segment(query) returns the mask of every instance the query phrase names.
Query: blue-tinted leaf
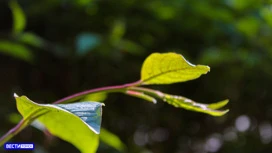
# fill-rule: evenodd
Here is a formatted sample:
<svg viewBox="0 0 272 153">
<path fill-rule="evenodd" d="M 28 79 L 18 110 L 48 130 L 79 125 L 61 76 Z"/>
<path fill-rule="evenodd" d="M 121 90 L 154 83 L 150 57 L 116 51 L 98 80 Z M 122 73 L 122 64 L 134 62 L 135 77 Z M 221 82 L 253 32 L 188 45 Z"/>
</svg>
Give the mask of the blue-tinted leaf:
<svg viewBox="0 0 272 153">
<path fill-rule="evenodd" d="M 78 102 L 80 103 L 62 104 L 57 104 L 57 106 L 66 110 L 81 118 L 85 123 L 87 123 L 90 128 L 97 134 L 99 134 L 100 133 L 101 119 L 102 110 L 100 109 L 103 104 L 102 103 L 94 102 Z"/>
<path fill-rule="evenodd" d="M 97 134 L 100 132 L 100 128 L 102 112 L 102 103 L 94 102 L 82 102 L 70 104 L 56 104 L 58 105 L 50 104 L 38 104 L 28 99 L 27 97 L 23 96 L 20 97 L 16 96 L 16 100 L 17 108 L 20 113 L 23 117 L 25 123 L 30 124 L 33 120 L 37 119 L 41 123 L 47 128 L 49 132 L 58 137 L 71 143 L 76 147 L 83 153 L 95 153 L 97 149 L 99 143 Z"/>
</svg>

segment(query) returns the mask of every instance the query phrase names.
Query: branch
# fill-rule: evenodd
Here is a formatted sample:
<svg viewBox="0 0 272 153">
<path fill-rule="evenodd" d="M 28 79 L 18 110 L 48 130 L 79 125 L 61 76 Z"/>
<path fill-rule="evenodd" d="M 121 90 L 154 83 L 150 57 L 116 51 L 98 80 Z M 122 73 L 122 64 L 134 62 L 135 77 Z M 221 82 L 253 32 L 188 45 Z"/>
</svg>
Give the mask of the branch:
<svg viewBox="0 0 272 153">
<path fill-rule="evenodd" d="M 52 103 L 55 104 L 71 102 L 77 100 L 78 100 L 89 94 L 101 92 L 109 92 L 107 93 L 114 92 L 119 92 L 126 93 L 127 88 L 140 85 L 140 81 L 137 81 L 137 82 L 125 84 L 123 85 L 112 86 L 97 88 L 80 92 L 61 99 L 54 102 Z M 28 121 L 24 119 L 22 119 L 15 127 L 10 130 L 4 135 L 0 138 L 0 146 L 1 146 L 8 141 L 14 136 L 17 134 L 30 124 L 31 122 Z"/>
</svg>

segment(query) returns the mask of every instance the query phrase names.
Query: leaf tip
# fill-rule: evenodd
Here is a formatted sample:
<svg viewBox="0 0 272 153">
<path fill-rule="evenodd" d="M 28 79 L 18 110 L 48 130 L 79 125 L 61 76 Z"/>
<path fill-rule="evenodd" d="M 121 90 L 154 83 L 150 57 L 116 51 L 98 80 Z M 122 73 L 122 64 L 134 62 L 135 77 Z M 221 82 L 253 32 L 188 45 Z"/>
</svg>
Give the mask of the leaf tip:
<svg viewBox="0 0 272 153">
<path fill-rule="evenodd" d="M 220 113 L 214 114 L 212 115 L 214 116 L 218 116 L 219 117 L 224 115 L 228 113 L 229 111 L 229 109 L 224 110 L 220 111 Z"/>
<path fill-rule="evenodd" d="M 200 68 L 202 70 L 202 74 L 208 74 L 206 73 L 210 72 L 210 67 L 206 65 L 197 65 L 196 67 Z"/>
<path fill-rule="evenodd" d="M 12 95 L 16 98 L 20 97 L 15 93 Z"/>
<path fill-rule="evenodd" d="M 208 66 L 206 66 L 207 70 L 207 72 L 210 72 L 210 67 Z"/>
<path fill-rule="evenodd" d="M 230 99 L 228 99 L 214 103 L 208 105 L 208 108 L 213 109 L 219 109 L 223 107 L 228 104 L 229 100 Z"/>
<path fill-rule="evenodd" d="M 229 112 L 229 109 L 225 109 L 227 110 L 222 111 L 222 115 L 224 115 Z"/>
<path fill-rule="evenodd" d="M 98 135 L 100 134 L 100 129 L 96 130 L 92 129 L 93 132 Z"/>
</svg>

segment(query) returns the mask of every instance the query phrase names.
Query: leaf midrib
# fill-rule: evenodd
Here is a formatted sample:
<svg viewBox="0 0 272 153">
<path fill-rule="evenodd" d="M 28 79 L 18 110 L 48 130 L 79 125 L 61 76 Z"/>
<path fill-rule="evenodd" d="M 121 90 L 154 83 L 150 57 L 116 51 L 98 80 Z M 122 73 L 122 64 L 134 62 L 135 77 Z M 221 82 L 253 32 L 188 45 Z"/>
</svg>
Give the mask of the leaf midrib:
<svg viewBox="0 0 272 153">
<path fill-rule="evenodd" d="M 164 74 L 173 72 L 178 71 L 185 70 L 186 69 L 190 69 L 188 68 L 184 68 L 180 69 L 177 69 L 171 70 L 164 72 L 163 72 L 159 74 L 157 74 L 147 79 L 140 81 L 143 83 L 144 83 L 154 78 L 160 76 L 158 75 L 163 75 Z M 193 67 L 194 68 L 198 67 L 197 66 L 197 65 Z"/>
</svg>

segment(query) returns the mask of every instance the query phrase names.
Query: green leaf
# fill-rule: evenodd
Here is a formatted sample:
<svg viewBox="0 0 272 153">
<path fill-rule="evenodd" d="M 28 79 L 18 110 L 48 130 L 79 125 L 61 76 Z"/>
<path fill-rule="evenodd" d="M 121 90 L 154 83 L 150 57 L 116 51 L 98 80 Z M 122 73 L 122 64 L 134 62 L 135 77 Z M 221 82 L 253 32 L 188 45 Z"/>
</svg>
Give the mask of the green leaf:
<svg viewBox="0 0 272 153">
<path fill-rule="evenodd" d="M 14 113 L 14 112 L 10 114 L 9 113 L 8 118 L 9 122 L 13 124 L 18 124 L 22 118 L 22 116 L 18 113 Z"/>
<path fill-rule="evenodd" d="M 16 34 L 17 34 L 23 31 L 25 27 L 26 23 L 26 21 L 24 13 L 20 6 L 17 2 L 16 0 L 11 0 L 9 4 L 10 7 L 13 15 L 13 33 Z"/>
<path fill-rule="evenodd" d="M 126 147 L 124 143 L 119 139 L 119 137 L 114 134 L 103 128 L 101 128 L 101 132 L 99 136 L 101 141 L 110 146 L 121 152 L 126 152 Z"/>
<path fill-rule="evenodd" d="M 230 100 L 228 100 L 224 100 L 216 103 L 213 103 L 208 105 L 207 104 L 208 108 L 213 109 L 219 109 L 225 106 L 225 104 L 226 106 L 229 101 Z"/>
<path fill-rule="evenodd" d="M 95 93 L 89 94 L 84 97 L 81 99 L 79 100 L 82 101 L 97 101 L 101 102 L 105 101 L 107 97 L 107 93 L 105 92 L 99 92 Z"/>
<path fill-rule="evenodd" d="M 126 30 L 126 27 L 125 22 L 121 19 L 117 19 L 113 24 L 111 33 L 110 38 L 109 38 L 112 44 L 115 45 L 120 42 L 120 41 L 124 35 Z"/>
<path fill-rule="evenodd" d="M 119 43 L 119 49 L 125 52 L 129 53 L 133 55 L 142 55 L 145 51 L 144 47 L 141 46 L 135 42 L 128 40 L 122 39 Z"/>
<path fill-rule="evenodd" d="M 100 128 L 102 112 L 102 103 L 94 102 L 84 102 L 69 104 L 58 104 L 54 105 L 50 104 L 38 104 L 30 100 L 24 96 L 19 97 L 15 96 L 16 100 L 17 108 L 20 113 L 23 117 L 25 121 L 29 124 L 36 119 L 46 126 L 46 128 L 54 135 L 73 144 L 76 147 L 83 153 L 95 153 L 97 149 L 99 141 L 98 139 L 98 135 L 96 135 L 100 133 Z"/>
<path fill-rule="evenodd" d="M 21 59 L 25 61 L 30 62 L 33 60 L 33 55 L 31 51 L 26 47 L 23 45 L 16 43 L 8 41 L 3 41 L 5 40 L 1 41 L 0 39 L 0 53 L 3 53 L 7 55 L 12 56 L 16 58 Z"/>
<path fill-rule="evenodd" d="M 269 26 L 272 27 L 272 11 L 268 5 L 267 7 L 265 7 L 260 10 L 260 14 Z"/>
<path fill-rule="evenodd" d="M 170 104 L 176 107 L 181 108 L 182 108 L 193 111 L 205 113 L 214 116 L 221 116 L 227 113 L 230 110 L 216 110 L 220 108 L 221 108 L 227 104 L 228 102 L 228 100 L 225 100 L 217 103 L 209 104 L 204 104 L 195 102 L 190 99 L 180 96 L 165 94 L 163 100 L 169 104 Z"/>
<path fill-rule="evenodd" d="M 21 33 L 17 38 L 19 41 L 24 43 L 28 45 L 40 48 L 43 48 L 45 44 L 45 40 L 42 39 L 42 38 L 35 34 L 34 33 L 24 32 L 25 33 Z"/>
<path fill-rule="evenodd" d="M 146 85 L 149 84 L 170 84 L 174 83 L 183 82 L 195 79 L 199 77 L 203 74 L 206 74 L 211 69 L 207 66 L 201 65 L 194 65 L 188 62 L 182 55 L 174 53 L 162 53 L 164 54 L 156 53 L 152 53 L 144 62 L 141 71 L 141 82 Z"/>
<path fill-rule="evenodd" d="M 242 33 L 248 37 L 256 37 L 260 30 L 260 25 L 261 27 L 259 19 L 253 16 L 247 16 L 245 17 L 240 19 L 235 22 L 235 25 L 238 30 Z"/>
</svg>

